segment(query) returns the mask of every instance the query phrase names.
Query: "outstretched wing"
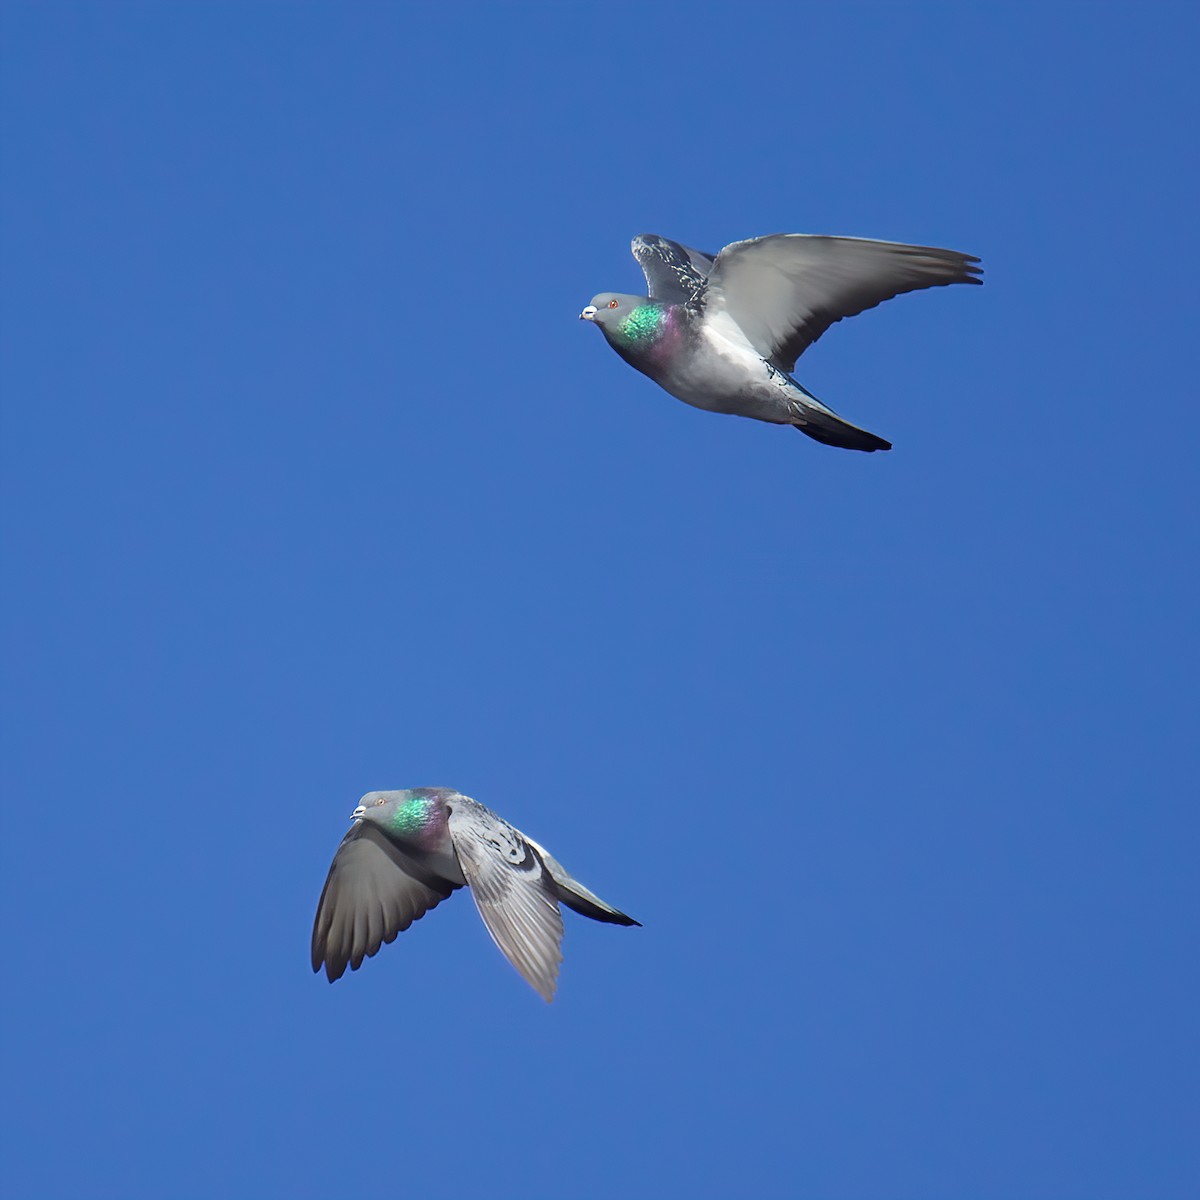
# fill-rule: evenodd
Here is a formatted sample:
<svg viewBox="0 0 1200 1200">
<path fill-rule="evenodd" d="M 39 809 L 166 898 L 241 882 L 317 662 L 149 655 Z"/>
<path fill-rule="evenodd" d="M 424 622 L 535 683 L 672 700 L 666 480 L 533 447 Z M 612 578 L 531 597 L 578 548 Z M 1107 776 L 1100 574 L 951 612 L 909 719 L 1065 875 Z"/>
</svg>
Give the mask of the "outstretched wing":
<svg viewBox="0 0 1200 1200">
<path fill-rule="evenodd" d="M 521 834 L 488 809 L 464 796 L 447 803 L 450 834 L 460 865 L 481 916 L 496 944 L 521 974 L 548 1003 L 553 999 L 561 959 L 562 917 L 548 874 L 536 850 Z"/>
<path fill-rule="evenodd" d="M 358 819 L 345 836 L 336 853 L 319 902 L 312 935 L 312 967 L 318 972 L 323 963 L 330 983 L 341 977 L 348 966 L 357 971 L 365 957 L 373 956 L 383 943 L 388 943 L 460 886 L 430 875 L 392 843 L 377 826 Z"/>
<path fill-rule="evenodd" d="M 713 264 L 703 296 L 698 298 L 706 317 L 725 312 L 759 353 L 788 373 L 801 353 L 838 320 L 859 313 L 897 295 L 914 290 L 956 283 L 981 283 L 977 257 L 950 250 L 852 238 L 791 234 L 778 234 L 732 243 L 722 250 Z"/>
<path fill-rule="evenodd" d="M 648 234 L 635 237 L 631 244 L 632 253 L 640 265 L 646 278 L 650 297 L 666 303 L 685 303 L 703 288 L 714 261 L 713 256 L 657 235 Z"/>
</svg>

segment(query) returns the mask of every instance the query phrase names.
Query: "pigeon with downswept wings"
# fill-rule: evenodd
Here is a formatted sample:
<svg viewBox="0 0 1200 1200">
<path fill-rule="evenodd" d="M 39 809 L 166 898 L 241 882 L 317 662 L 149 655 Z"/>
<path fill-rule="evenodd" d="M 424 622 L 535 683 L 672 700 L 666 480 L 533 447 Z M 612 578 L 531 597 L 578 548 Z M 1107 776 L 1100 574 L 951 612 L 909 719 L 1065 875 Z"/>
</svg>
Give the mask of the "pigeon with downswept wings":
<svg viewBox="0 0 1200 1200">
<path fill-rule="evenodd" d="M 312 935 L 312 970 L 324 968 L 330 983 L 341 977 L 349 964 L 352 971 L 455 890 L 467 884 L 492 939 L 518 971 L 546 1001 L 554 999 L 564 930 L 559 902 L 596 921 L 639 926 L 639 922 L 607 904 L 572 877 L 550 853 L 476 800 L 444 787 L 368 792 L 351 815 L 354 823 L 337 850 L 319 902 Z"/>
</svg>

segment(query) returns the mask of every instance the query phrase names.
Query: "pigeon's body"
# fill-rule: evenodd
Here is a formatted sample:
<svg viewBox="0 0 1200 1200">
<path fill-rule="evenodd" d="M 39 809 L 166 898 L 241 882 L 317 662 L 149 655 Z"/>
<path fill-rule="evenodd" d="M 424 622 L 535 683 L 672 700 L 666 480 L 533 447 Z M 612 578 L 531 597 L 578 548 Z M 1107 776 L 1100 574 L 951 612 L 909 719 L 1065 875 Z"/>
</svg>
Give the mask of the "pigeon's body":
<svg viewBox="0 0 1200 1200">
<path fill-rule="evenodd" d="M 624 358 L 676 398 L 706 411 L 749 416 L 774 423 L 793 423 L 793 405 L 805 398 L 812 399 L 789 375 L 762 358 L 729 317 L 722 313 L 707 321 L 686 305 L 664 306 L 657 324 L 662 333 L 653 341 L 628 347 L 616 337 L 610 342 Z"/>
<path fill-rule="evenodd" d="M 401 791 L 367 793 L 353 814 L 354 823 L 337 850 L 318 907 L 312 937 L 312 964 L 315 972 L 324 965 L 329 982 L 339 979 L 348 965 L 353 970 L 459 887 L 469 885 L 479 911 L 494 941 L 528 982 L 548 1001 L 553 998 L 561 956 L 562 922 L 558 901 L 597 921 L 636 926 L 636 921 L 610 906 L 573 879 L 548 852 L 477 801 L 447 788 L 421 788 Z"/>
<path fill-rule="evenodd" d="M 976 259 L 958 252 L 856 239 L 783 234 L 731 244 L 714 257 L 651 234 L 635 238 L 632 249 L 648 280 L 650 297 L 601 292 L 580 316 L 596 323 L 620 356 L 676 397 L 697 408 L 793 426 L 827 444 L 868 451 L 890 448 L 890 443 L 841 419 L 790 376 L 797 358 L 831 324 L 906 291 L 958 282 L 979 283 Z"/>
</svg>

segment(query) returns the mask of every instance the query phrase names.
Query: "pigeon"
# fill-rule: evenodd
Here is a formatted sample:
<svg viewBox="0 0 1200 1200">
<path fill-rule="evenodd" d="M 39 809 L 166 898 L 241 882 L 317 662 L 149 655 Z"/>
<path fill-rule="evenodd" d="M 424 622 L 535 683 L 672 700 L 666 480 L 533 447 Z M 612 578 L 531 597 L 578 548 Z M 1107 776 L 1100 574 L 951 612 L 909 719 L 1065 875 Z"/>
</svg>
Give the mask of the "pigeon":
<svg viewBox="0 0 1200 1200">
<path fill-rule="evenodd" d="M 598 325 L 610 345 L 627 362 L 677 398 L 695 407 L 794 427 L 823 444 L 868 452 L 891 449 L 891 443 L 842 419 L 792 377 L 796 359 L 833 324 L 905 292 L 955 283 L 981 284 L 979 258 L 957 251 L 856 238 L 797 234 L 775 234 L 732 243 L 713 256 L 654 234 L 635 237 L 631 248 L 646 277 L 650 296 L 605 292 L 597 295 L 579 316 Z"/>
<path fill-rule="evenodd" d="M 560 962 L 563 924 L 558 901 L 597 921 L 637 927 L 640 923 L 604 902 L 576 880 L 543 848 L 478 801 L 450 789 L 426 787 L 404 790 L 368 792 L 351 815 L 353 823 L 335 854 L 316 912 L 311 947 L 313 971 L 319 972 L 323 964 L 330 983 L 342 977 L 348 964 L 353 970 L 461 886 L 468 885 L 489 934 L 514 967 L 548 1003 L 554 998 Z"/>
</svg>

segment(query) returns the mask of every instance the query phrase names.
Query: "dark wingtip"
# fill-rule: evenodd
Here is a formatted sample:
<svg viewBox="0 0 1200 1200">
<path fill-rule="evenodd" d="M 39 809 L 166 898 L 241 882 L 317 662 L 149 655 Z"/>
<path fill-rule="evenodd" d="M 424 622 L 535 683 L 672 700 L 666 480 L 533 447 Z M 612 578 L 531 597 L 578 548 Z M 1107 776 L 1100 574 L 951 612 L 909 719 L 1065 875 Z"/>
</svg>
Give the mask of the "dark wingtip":
<svg viewBox="0 0 1200 1200">
<path fill-rule="evenodd" d="M 344 963 L 339 969 L 332 962 L 328 961 L 316 960 L 313 965 L 314 972 L 319 974 L 322 967 L 324 965 L 327 981 L 331 984 L 341 977 L 344 973 L 346 969 Z"/>
</svg>

